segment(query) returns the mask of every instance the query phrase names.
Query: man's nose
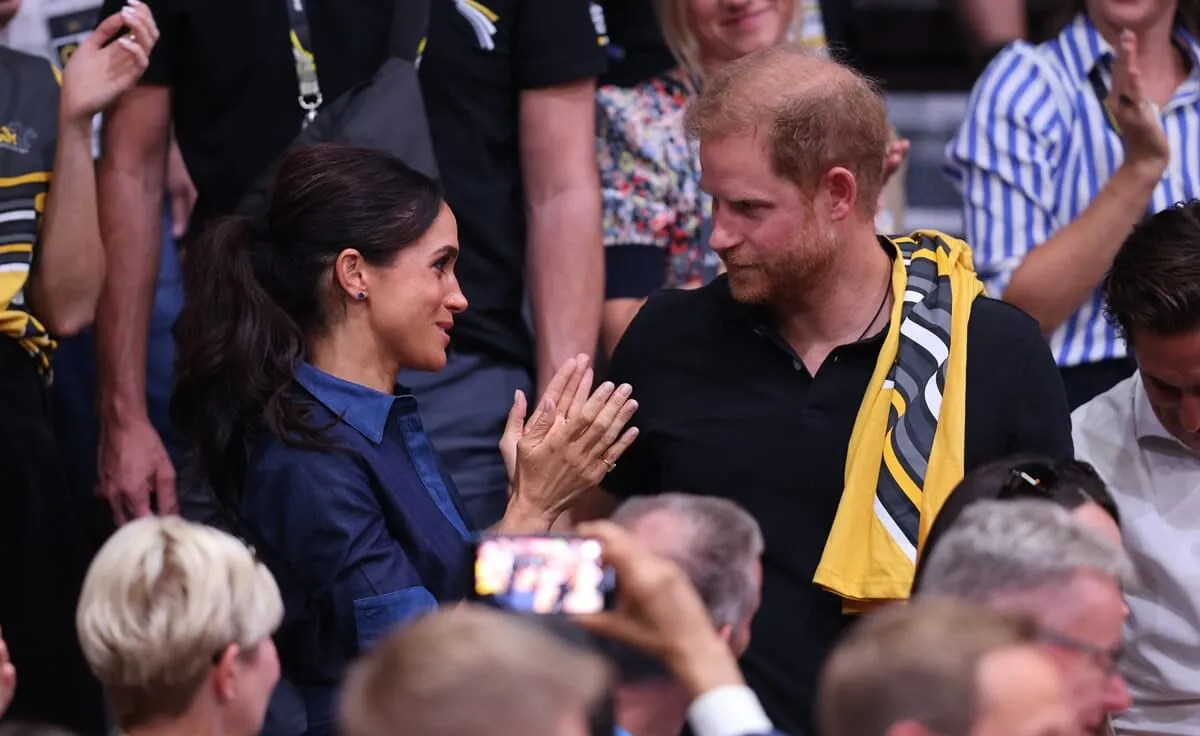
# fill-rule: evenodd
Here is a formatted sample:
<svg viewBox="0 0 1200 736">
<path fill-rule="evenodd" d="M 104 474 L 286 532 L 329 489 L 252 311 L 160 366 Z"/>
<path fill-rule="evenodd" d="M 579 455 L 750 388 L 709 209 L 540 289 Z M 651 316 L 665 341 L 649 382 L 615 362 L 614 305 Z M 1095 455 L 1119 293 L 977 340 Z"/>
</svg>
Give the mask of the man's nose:
<svg viewBox="0 0 1200 736">
<path fill-rule="evenodd" d="M 1180 403 L 1178 411 L 1178 418 L 1183 430 L 1190 433 L 1195 433 L 1200 432 L 1200 397 L 1190 392 L 1184 394 Z"/>
<path fill-rule="evenodd" d="M 1104 700 L 1104 705 L 1107 712 L 1116 714 L 1126 711 L 1131 705 L 1131 698 L 1126 681 L 1119 672 L 1115 672 L 1105 681 Z"/>
<path fill-rule="evenodd" d="M 736 240 L 725 228 L 714 224 L 709 239 L 709 248 L 715 252 L 719 253 L 732 247 L 736 244 Z"/>
</svg>

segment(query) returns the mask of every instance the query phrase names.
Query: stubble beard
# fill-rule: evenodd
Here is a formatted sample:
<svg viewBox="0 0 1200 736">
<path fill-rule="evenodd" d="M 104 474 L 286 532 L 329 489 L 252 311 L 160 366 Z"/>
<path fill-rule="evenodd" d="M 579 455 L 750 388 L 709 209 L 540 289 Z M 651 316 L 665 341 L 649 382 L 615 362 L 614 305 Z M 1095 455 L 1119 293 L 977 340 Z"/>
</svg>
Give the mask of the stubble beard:
<svg viewBox="0 0 1200 736">
<path fill-rule="evenodd" d="M 832 267 L 839 248 L 833 235 L 809 232 L 801 236 L 769 259 L 747 268 L 729 270 L 729 283 L 731 294 L 736 301 L 756 307 L 782 308 L 791 304 L 804 303 L 807 296 L 817 289 Z"/>
</svg>

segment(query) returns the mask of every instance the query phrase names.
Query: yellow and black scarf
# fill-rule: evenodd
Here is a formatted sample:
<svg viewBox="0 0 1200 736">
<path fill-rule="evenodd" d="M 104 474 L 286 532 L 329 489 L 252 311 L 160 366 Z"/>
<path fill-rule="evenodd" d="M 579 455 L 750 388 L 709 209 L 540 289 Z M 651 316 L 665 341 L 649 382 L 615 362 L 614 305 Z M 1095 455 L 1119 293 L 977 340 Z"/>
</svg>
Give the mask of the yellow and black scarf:
<svg viewBox="0 0 1200 736">
<path fill-rule="evenodd" d="M 813 582 L 845 599 L 847 611 L 859 611 L 881 602 L 908 598 L 914 574 L 916 558 L 936 514 L 964 473 L 965 397 L 968 325 L 972 304 L 985 290 L 974 272 L 970 248 L 965 242 L 935 231 L 916 231 L 910 236 L 891 240 L 898 250 L 892 273 L 893 304 L 890 325 L 855 423 L 848 449 L 844 492 Z"/>
</svg>

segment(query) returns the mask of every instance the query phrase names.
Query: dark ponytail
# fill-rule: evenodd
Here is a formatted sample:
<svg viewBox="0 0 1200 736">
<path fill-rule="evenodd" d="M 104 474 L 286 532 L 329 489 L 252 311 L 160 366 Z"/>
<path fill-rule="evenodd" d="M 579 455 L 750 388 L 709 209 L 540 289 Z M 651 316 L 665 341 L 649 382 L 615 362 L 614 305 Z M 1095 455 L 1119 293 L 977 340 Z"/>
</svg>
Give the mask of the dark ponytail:
<svg viewBox="0 0 1200 736">
<path fill-rule="evenodd" d="M 384 265 L 427 230 L 439 214 L 443 202 L 437 184 L 384 153 L 335 144 L 321 144 L 295 150 L 284 159 L 275 180 L 268 213 L 262 222 L 240 214 L 217 221 L 189 250 L 185 271 L 186 301 L 177 325 L 177 382 L 171 405 L 172 419 L 197 454 L 198 471 L 228 511 L 236 512 L 252 443 L 262 430 L 296 446 L 328 448 L 323 427 L 313 424 L 307 404 L 298 400 L 292 390 L 293 373 L 304 358 L 308 339 L 334 323 L 342 299 L 331 270 L 340 251 L 355 247 L 371 265 Z"/>
</svg>

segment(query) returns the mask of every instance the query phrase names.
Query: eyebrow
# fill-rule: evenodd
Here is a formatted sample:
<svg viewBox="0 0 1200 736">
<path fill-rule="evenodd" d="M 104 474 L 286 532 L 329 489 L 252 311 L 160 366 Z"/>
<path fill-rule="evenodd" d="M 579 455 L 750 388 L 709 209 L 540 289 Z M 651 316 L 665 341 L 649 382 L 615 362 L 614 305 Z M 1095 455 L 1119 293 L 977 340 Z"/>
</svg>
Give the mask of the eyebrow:
<svg viewBox="0 0 1200 736">
<path fill-rule="evenodd" d="M 451 244 L 444 244 L 437 249 L 433 255 L 437 258 L 441 258 L 448 255 L 457 256 L 460 251 L 459 246 Z"/>
</svg>

